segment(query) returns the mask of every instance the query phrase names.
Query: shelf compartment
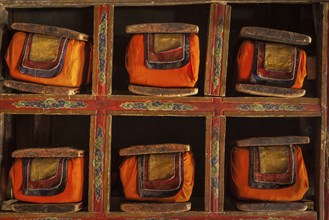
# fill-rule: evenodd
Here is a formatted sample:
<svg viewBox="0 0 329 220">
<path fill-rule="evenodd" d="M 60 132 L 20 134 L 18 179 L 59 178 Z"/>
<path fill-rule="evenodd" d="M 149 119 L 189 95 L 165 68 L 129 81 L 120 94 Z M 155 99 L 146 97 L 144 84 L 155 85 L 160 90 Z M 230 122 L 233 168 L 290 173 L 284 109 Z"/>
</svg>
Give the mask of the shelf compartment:
<svg viewBox="0 0 329 220">
<path fill-rule="evenodd" d="M 317 206 L 319 197 L 318 193 L 322 191 L 321 190 L 316 180 L 320 176 L 316 168 L 319 162 L 316 162 L 317 154 L 320 148 L 319 144 L 320 130 L 320 118 L 316 117 L 312 118 L 294 117 L 287 117 L 283 118 L 279 117 L 275 118 L 232 118 L 228 117 L 226 126 L 225 155 L 225 188 L 224 211 L 236 211 L 235 200 L 231 194 L 229 182 L 230 154 L 233 147 L 236 146 L 236 141 L 239 140 L 254 137 L 267 137 L 290 136 L 307 136 L 311 139 L 309 144 L 298 145 L 302 148 L 304 161 L 306 166 L 309 182 L 309 188 L 304 197 L 305 202 L 309 204 L 308 210 L 311 211 Z M 295 212 L 298 213 L 305 213 L 303 212 Z"/>
<path fill-rule="evenodd" d="M 36 24 L 54 26 L 69 29 L 83 33 L 89 35 L 90 39 L 91 39 L 90 43 L 92 44 L 93 34 L 93 21 L 94 23 L 93 14 L 93 7 L 77 8 L 61 8 L 7 8 L 8 16 L 8 25 L 10 28 L 11 24 L 19 22 L 24 23 L 32 23 Z M 2 53 L 1 64 L 2 64 L 1 69 L 5 69 L 3 77 L 6 79 L 11 79 L 7 65 L 4 59 L 4 55 L 15 32 L 17 31 L 5 29 L 3 40 L 1 47 L 1 55 Z M 63 92 L 63 88 L 56 86 L 55 89 L 50 86 L 46 86 L 41 88 L 41 84 L 37 84 L 33 89 L 40 90 L 46 90 L 51 87 L 51 91 L 56 91 Z M 88 86 L 82 85 L 80 93 L 83 94 L 91 94 L 91 86 L 87 85 Z M 6 93 L 14 93 L 19 94 L 30 93 L 28 92 L 24 92 L 13 89 L 6 88 Z M 18 87 L 22 86 L 23 90 L 29 90 L 33 87 L 23 84 Z M 70 91 L 72 93 L 72 87 Z"/>
<path fill-rule="evenodd" d="M 1 117 L 3 124 L 1 142 L 3 146 L 2 152 L 1 171 L 4 174 L 1 180 L 3 187 L 1 191 L 2 193 L 2 198 L 5 200 L 11 199 L 10 193 L 6 192 L 6 187 L 8 184 L 8 175 L 10 168 L 14 161 L 11 155 L 13 151 L 28 148 L 43 148 L 66 147 L 73 147 L 79 150 L 84 150 L 84 177 L 82 205 L 82 212 L 90 211 L 88 193 L 92 188 L 88 185 L 89 173 L 89 144 L 90 122 L 90 116 L 74 116 L 34 115 L 2 114 Z"/>
<path fill-rule="evenodd" d="M 226 92 L 227 96 L 248 96 L 255 97 L 255 96 L 235 91 L 235 87 L 237 79 L 237 66 L 236 62 L 237 54 L 240 45 L 243 40 L 239 38 L 239 34 L 242 27 L 251 26 L 261 27 L 289 31 L 309 35 L 312 39 L 311 45 L 303 46 L 298 46 L 305 50 L 308 57 L 321 60 L 321 57 L 316 57 L 317 51 L 319 49 L 317 43 L 318 40 L 316 30 L 318 29 L 313 22 L 313 9 L 312 4 L 278 4 L 272 3 L 270 4 L 228 4 L 232 7 L 231 14 L 231 23 L 229 41 L 229 54 L 228 61 L 227 84 L 227 88 Z M 315 65 L 309 69 L 309 73 L 306 77 L 302 89 L 306 90 L 305 97 L 319 97 L 320 94 L 317 88 L 321 81 L 321 75 L 314 75 L 315 71 Z"/>
<path fill-rule="evenodd" d="M 204 88 L 205 72 L 204 74 L 206 60 L 208 21 L 210 10 L 210 6 L 205 4 L 193 5 L 161 6 L 148 7 L 146 6 L 136 7 L 114 7 L 114 23 L 113 32 L 114 36 L 113 49 L 113 64 L 112 87 L 112 94 L 119 95 L 117 94 L 128 95 L 133 94 L 128 91 L 129 77 L 125 67 L 125 53 L 131 37 L 131 35 L 125 33 L 126 26 L 135 24 L 146 23 L 150 23 L 177 22 L 193 24 L 199 26 L 199 33 L 198 33 L 200 45 L 200 64 L 198 80 L 196 86 L 199 91 L 197 96 L 202 96 L 204 92 Z M 200 16 L 194 16 L 194 14 L 198 14 Z"/>
<path fill-rule="evenodd" d="M 111 177 L 110 208 L 109 212 L 115 212 L 120 211 L 120 206 L 121 202 L 125 201 L 121 182 L 119 176 L 119 166 L 124 158 L 119 156 L 119 150 L 128 147 L 135 145 L 143 145 L 167 143 L 177 143 L 190 145 L 194 156 L 195 166 L 195 176 L 193 192 L 190 201 L 192 205 L 191 211 L 204 211 L 205 207 L 205 176 L 204 172 L 205 166 L 205 127 L 206 119 L 203 117 L 167 117 L 127 116 L 112 116 L 111 149 Z"/>
</svg>

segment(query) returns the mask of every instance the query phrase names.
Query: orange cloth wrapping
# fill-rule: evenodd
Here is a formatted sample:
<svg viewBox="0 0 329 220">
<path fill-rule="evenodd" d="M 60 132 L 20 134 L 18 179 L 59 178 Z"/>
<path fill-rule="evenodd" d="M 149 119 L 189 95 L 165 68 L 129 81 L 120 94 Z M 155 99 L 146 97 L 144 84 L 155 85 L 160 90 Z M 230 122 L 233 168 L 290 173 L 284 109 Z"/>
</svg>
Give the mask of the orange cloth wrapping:
<svg viewBox="0 0 329 220">
<path fill-rule="evenodd" d="M 27 34 L 23 32 L 18 32 L 14 34 L 6 53 L 5 59 L 10 71 L 10 75 L 14 78 L 19 80 L 42 84 L 47 85 L 59 86 L 72 87 L 78 87 L 85 84 L 89 84 L 91 81 L 91 63 L 92 51 L 90 43 L 82 41 L 70 39 L 67 44 L 63 67 L 61 71 L 57 76 L 50 78 L 35 77 L 31 75 L 21 73 L 19 67 L 21 63 L 22 55 L 25 39 Z"/>
<path fill-rule="evenodd" d="M 252 72 L 253 65 L 254 59 L 255 46 L 253 42 L 247 40 L 242 42 L 239 49 L 237 59 L 237 66 L 238 76 L 237 81 L 240 82 L 249 82 Z M 305 78 L 307 74 L 306 65 L 307 56 L 305 51 L 300 49 L 298 49 L 300 54 L 299 57 L 299 64 L 298 68 L 295 82 L 291 88 L 299 89 L 303 86 L 304 78 Z"/>
<path fill-rule="evenodd" d="M 143 201 L 166 202 L 185 202 L 189 200 L 191 196 L 194 184 L 194 163 L 193 156 L 192 152 L 185 152 L 183 158 L 184 176 L 183 181 L 183 185 L 180 191 L 175 195 L 170 197 L 162 198 L 143 198 L 139 196 L 137 189 L 137 179 L 138 171 L 137 167 L 138 167 L 137 157 L 133 156 L 125 158 L 120 167 L 120 176 L 123 186 L 126 199 L 130 200 Z"/>
<path fill-rule="evenodd" d="M 84 168 L 84 160 L 83 156 L 78 158 L 69 158 L 67 162 L 67 179 L 66 186 L 63 192 L 52 196 L 38 196 L 24 195 L 22 191 L 23 185 L 23 166 L 22 159 L 17 159 L 14 163 L 10 170 L 10 175 L 14 196 L 18 200 L 27 202 L 40 203 L 63 203 L 80 202 L 82 199 L 83 190 Z"/>
<path fill-rule="evenodd" d="M 294 147 L 294 151 L 296 155 L 296 179 L 294 184 L 283 188 L 273 189 L 265 189 L 253 188 L 249 186 L 248 181 L 250 169 L 249 168 L 249 163 L 250 153 L 249 148 L 239 147 L 234 147 L 231 152 L 230 171 L 230 184 L 231 190 L 233 194 L 237 199 L 242 200 L 248 200 L 271 201 L 276 202 L 293 201 L 297 201 L 302 199 L 304 195 L 307 191 L 309 187 L 308 178 L 307 173 L 302 154 L 300 147 L 296 145 Z"/>
<path fill-rule="evenodd" d="M 190 34 L 190 62 L 184 66 L 179 68 L 173 69 L 162 70 L 158 69 L 150 69 L 145 66 L 144 38 L 143 34 L 135 34 L 131 39 L 127 49 L 126 56 L 126 68 L 129 74 L 130 78 L 130 83 L 133 84 L 162 87 L 194 87 L 194 86 L 198 79 L 199 64 L 200 60 L 199 43 L 199 37 L 195 34 Z"/>
</svg>

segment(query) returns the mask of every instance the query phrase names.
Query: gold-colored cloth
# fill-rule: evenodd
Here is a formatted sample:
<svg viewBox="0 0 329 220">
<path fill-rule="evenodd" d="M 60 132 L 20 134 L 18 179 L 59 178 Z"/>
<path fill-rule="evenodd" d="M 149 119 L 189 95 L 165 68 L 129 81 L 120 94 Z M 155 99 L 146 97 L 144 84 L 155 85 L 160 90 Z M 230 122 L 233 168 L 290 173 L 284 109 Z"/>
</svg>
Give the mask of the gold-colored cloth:
<svg viewBox="0 0 329 220">
<path fill-rule="evenodd" d="M 293 54 L 293 47 L 291 46 L 280 44 L 274 44 L 266 43 L 265 46 L 265 56 L 264 69 L 268 71 L 290 72 L 292 71 L 293 66 L 293 62 L 292 58 Z"/>
<path fill-rule="evenodd" d="M 260 162 L 259 164 L 260 168 L 260 173 L 276 174 L 285 173 L 288 169 L 288 147 L 284 146 L 277 146 L 275 147 L 260 147 L 258 148 L 259 152 Z"/>
<path fill-rule="evenodd" d="M 34 34 L 32 39 L 30 55 L 29 54 L 29 59 L 33 61 L 46 62 L 48 62 L 56 60 L 58 53 L 58 49 L 60 41 L 60 38 L 51 36 L 36 34 Z"/>
<path fill-rule="evenodd" d="M 175 172 L 175 154 L 152 154 L 149 156 L 148 167 L 148 179 L 149 181 L 160 180 L 165 180 L 174 176 Z"/>
<path fill-rule="evenodd" d="M 44 180 L 54 176 L 57 172 L 58 171 L 59 159 L 57 158 L 36 158 L 31 161 L 31 168 L 30 177 L 32 181 Z"/>
<path fill-rule="evenodd" d="M 165 51 L 170 50 L 181 47 L 183 46 L 182 38 L 183 39 L 182 34 L 154 34 L 154 52 L 157 53 Z"/>
</svg>

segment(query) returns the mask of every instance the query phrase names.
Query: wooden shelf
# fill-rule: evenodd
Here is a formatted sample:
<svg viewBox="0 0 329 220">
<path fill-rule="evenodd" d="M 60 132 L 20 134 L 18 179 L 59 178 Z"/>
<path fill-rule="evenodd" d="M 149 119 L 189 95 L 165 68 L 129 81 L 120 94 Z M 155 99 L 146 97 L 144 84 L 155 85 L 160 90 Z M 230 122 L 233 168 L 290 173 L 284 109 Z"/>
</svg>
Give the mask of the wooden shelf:
<svg viewBox="0 0 329 220">
<path fill-rule="evenodd" d="M 12 151 L 27 147 L 40 147 L 46 143 L 55 148 L 59 145 L 77 145 L 79 150 L 85 150 L 85 186 L 82 211 L 64 214 L 16 213 L 0 210 L 0 219 L 37 218 L 41 220 L 50 219 L 154 219 L 158 218 L 173 219 L 285 219 L 322 220 L 329 219 L 329 209 L 327 205 L 329 199 L 327 146 L 328 132 L 328 40 L 329 2 L 322 0 L 179 0 L 39 0 L 3 0 L 0 4 L 0 43 L 0 54 L 4 54 L 13 33 L 4 23 L 26 22 L 57 26 L 72 29 L 92 36 L 93 50 L 92 82 L 89 88 L 76 95 L 30 94 L 4 88 L 2 81 L 10 78 L 4 59 L 0 58 L 0 144 L 1 185 L 5 186 L 8 180 L 7 175 L 13 160 L 10 156 Z M 302 148 L 310 181 L 310 188 L 306 197 L 314 204 L 314 211 L 294 212 L 249 212 L 237 211 L 229 187 L 229 157 L 236 140 L 260 136 L 280 136 L 284 135 L 309 136 L 311 141 Z M 134 23 L 177 22 L 190 23 L 199 26 L 200 50 L 200 62 L 199 77 L 196 87 L 199 91 L 197 95 L 185 97 L 162 97 L 137 95 L 128 91 L 129 77 L 125 67 L 125 52 L 131 36 L 125 33 L 125 27 Z M 120 204 L 125 201 L 118 171 L 122 159 L 119 154 L 120 149 L 135 145 L 158 144 L 162 143 L 178 143 L 190 145 L 195 157 L 196 171 L 194 190 L 191 199 L 191 211 L 173 214 L 163 213 L 127 213 L 120 211 Z M 235 60 L 239 42 L 239 30 L 244 26 L 257 26 L 281 29 L 308 34 L 312 37 L 312 43 L 304 48 L 310 56 L 316 59 L 316 75 L 306 79 L 303 88 L 307 92 L 302 98 L 281 98 L 253 96 L 235 91 Z M 2 198 L 7 198 L 6 192 L 0 190 Z"/>
</svg>

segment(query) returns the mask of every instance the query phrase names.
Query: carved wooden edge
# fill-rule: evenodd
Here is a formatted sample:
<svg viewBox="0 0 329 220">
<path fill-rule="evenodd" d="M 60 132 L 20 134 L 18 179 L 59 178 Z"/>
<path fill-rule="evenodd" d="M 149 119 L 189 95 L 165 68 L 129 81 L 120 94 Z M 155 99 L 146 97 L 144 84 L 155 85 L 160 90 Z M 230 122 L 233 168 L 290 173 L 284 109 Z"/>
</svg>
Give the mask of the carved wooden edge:
<svg viewBox="0 0 329 220">
<path fill-rule="evenodd" d="M 190 145 L 180 144 L 172 144 L 168 143 L 168 144 L 145 145 L 139 145 L 126 148 L 120 149 L 119 154 L 121 156 L 131 156 L 149 154 L 155 154 L 168 153 L 185 152 L 190 151 Z"/>
<path fill-rule="evenodd" d="M 243 27 L 240 31 L 240 37 L 258 40 L 267 41 L 286 44 L 299 45 L 306 45 L 311 44 L 312 40 L 310 36 L 293 32 L 281 30 L 267 28 L 259 27 Z"/>
<path fill-rule="evenodd" d="M 219 95 L 222 96 L 226 96 L 227 73 L 228 69 L 229 51 L 229 44 L 231 25 L 231 14 L 232 8 L 230 5 L 226 5 L 225 8 L 225 18 L 223 26 L 223 36 L 222 45 L 223 43 L 222 51 L 222 55 L 220 79 L 220 91 Z"/>
<path fill-rule="evenodd" d="M 34 83 L 24 82 L 13 80 L 4 80 L 4 85 L 9 88 L 15 89 L 20 91 L 33 93 L 44 94 L 64 95 L 73 95 L 77 94 L 81 92 L 81 88 L 80 87 L 76 88 L 53 86 L 43 85 Z"/>
<path fill-rule="evenodd" d="M 238 210 L 245 211 L 306 211 L 308 206 L 305 204 L 301 202 L 236 202 L 236 206 Z"/>
<path fill-rule="evenodd" d="M 306 90 L 302 89 L 285 88 L 279 87 L 262 85 L 250 84 L 241 84 L 239 83 L 235 85 L 235 89 L 236 91 L 254 95 L 265 96 L 279 97 L 286 98 L 296 98 L 305 96 Z"/>
<path fill-rule="evenodd" d="M 126 26 L 126 33 L 130 34 L 143 33 L 198 33 L 200 28 L 196 25 L 183 23 L 143 23 L 145 24 L 140 24 L 130 25 Z"/>
<path fill-rule="evenodd" d="M 9 205 L 6 210 L 10 210 L 15 212 L 30 213 L 67 213 L 76 212 L 82 209 L 82 202 L 76 203 L 58 203 L 60 204 L 52 203 L 43 204 L 41 203 L 32 203 L 18 202 L 14 202 Z"/>
<path fill-rule="evenodd" d="M 41 158 L 50 157 L 73 157 L 71 158 L 79 157 L 83 157 L 84 155 L 84 150 L 80 150 L 74 149 L 70 147 L 60 147 L 56 148 L 29 148 L 17 150 L 12 153 L 12 157 L 17 158 L 24 158 L 22 157 L 28 158 L 32 158 L 37 157 Z"/>
<path fill-rule="evenodd" d="M 142 212 L 155 212 L 172 213 L 189 211 L 191 208 L 191 203 L 189 202 L 186 202 L 182 203 L 122 203 L 120 206 L 121 210 L 125 212 L 131 212 L 135 213 Z"/>
<path fill-rule="evenodd" d="M 310 138 L 306 136 L 282 136 L 278 137 L 257 137 L 238 140 L 236 144 L 237 144 L 238 147 L 260 146 L 267 146 L 282 145 L 301 144 L 306 144 L 310 143 Z"/>
<path fill-rule="evenodd" d="M 206 56 L 205 75 L 205 79 L 204 94 L 211 96 L 225 96 L 226 92 L 226 82 L 227 74 L 222 74 L 227 72 L 228 55 L 229 45 L 229 39 L 231 16 L 231 6 L 221 3 L 211 4 L 210 9 L 209 21 L 208 28 L 207 49 Z"/>
<path fill-rule="evenodd" d="M 11 28 L 15 30 L 33 33 L 48 35 L 59 37 L 63 37 L 66 38 L 79 40 L 83 41 L 87 41 L 89 40 L 89 36 L 83 33 L 82 33 L 65 28 L 58 27 L 45 25 L 36 24 L 28 23 L 12 23 Z"/>
<path fill-rule="evenodd" d="M 129 91 L 136 94 L 153 96 L 168 97 L 179 97 L 195 95 L 198 93 L 198 88 L 163 88 L 153 87 L 143 86 L 133 85 L 129 85 L 128 88 Z"/>
</svg>

